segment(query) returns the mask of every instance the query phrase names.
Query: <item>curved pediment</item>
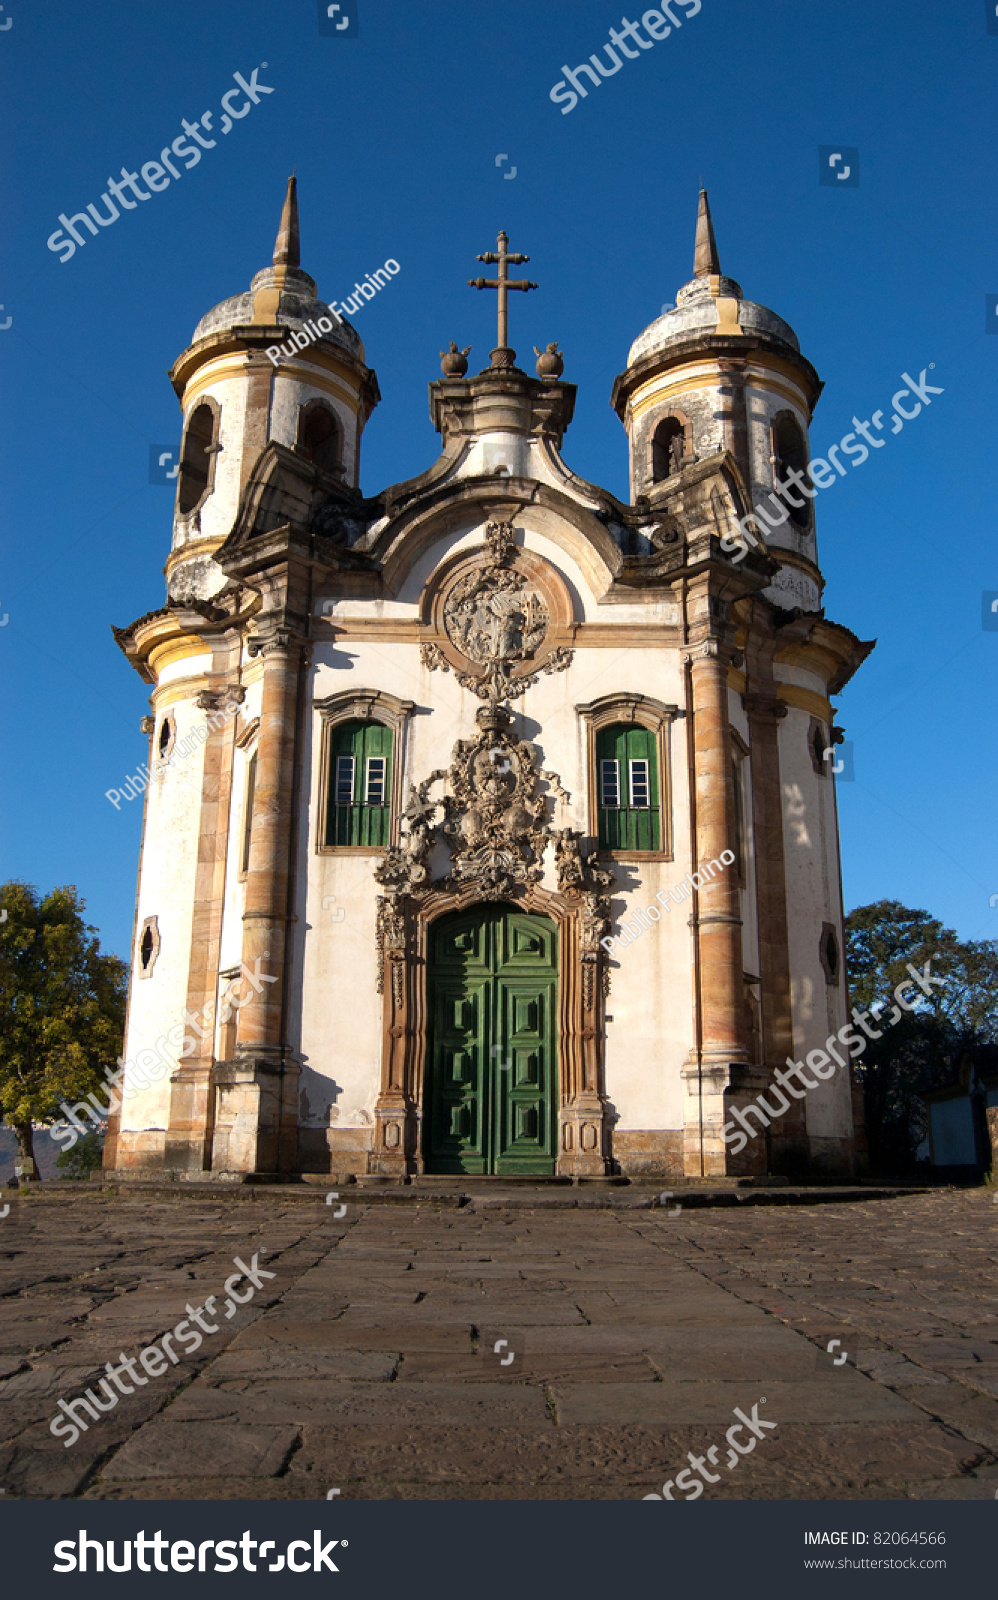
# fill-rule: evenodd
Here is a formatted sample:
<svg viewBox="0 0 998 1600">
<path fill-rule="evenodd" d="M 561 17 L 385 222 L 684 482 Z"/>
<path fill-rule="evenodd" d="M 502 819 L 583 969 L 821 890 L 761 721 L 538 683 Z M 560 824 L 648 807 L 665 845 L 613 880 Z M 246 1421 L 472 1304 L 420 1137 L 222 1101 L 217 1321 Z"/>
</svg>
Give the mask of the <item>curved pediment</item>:
<svg viewBox="0 0 998 1600">
<path fill-rule="evenodd" d="M 609 590 L 621 569 L 623 557 L 619 546 L 601 518 L 560 491 L 533 480 L 482 478 L 462 481 L 391 518 L 377 533 L 365 552 L 380 566 L 385 593 L 398 598 L 415 567 L 438 542 L 463 533 L 477 524 L 512 521 L 551 540 L 579 569 L 592 593 L 599 599 Z"/>
</svg>

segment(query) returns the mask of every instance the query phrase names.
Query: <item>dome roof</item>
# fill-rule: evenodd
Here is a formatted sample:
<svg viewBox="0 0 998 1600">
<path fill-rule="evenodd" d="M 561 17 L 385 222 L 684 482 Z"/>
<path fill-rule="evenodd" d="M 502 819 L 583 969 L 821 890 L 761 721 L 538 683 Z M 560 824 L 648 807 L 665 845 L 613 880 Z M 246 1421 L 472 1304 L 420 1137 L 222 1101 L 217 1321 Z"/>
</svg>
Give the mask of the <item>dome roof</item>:
<svg viewBox="0 0 998 1600">
<path fill-rule="evenodd" d="M 788 323 L 768 308 L 744 299 L 741 284 L 722 275 L 706 190 L 700 189 L 695 255 L 695 277 L 680 289 L 675 307 L 667 309 L 640 334 L 630 348 L 627 365 L 631 367 L 640 360 L 686 342 L 697 334 L 728 333 L 757 334 L 784 344 L 795 354 L 800 354 L 799 340 Z"/>
<path fill-rule="evenodd" d="M 334 314 L 326 303 L 317 297 L 317 283 L 299 267 L 300 255 L 296 179 L 290 177 L 272 262 L 254 275 L 249 288 L 220 302 L 201 318 L 194 331 L 192 342 L 252 324 L 281 325 L 298 332 L 308 320 L 316 324 L 323 317 L 333 325 L 331 331 L 322 330 L 322 342 L 336 345 L 362 362 L 366 359 L 362 340 L 346 318 Z"/>
<path fill-rule="evenodd" d="M 741 286 L 734 280 L 718 275 L 716 294 L 706 278 L 694 279 L 679 291 L 677 307 L 665 311 L 642 332 L 630 347 L 627 364 L 628 368 L 645 357 L 686 341 L 692 334 L 717 332 L 721 320 L 718 297 L 737 299 L 737 321 L 742 332 L 761 334 L 786 344 L 796 354 L 801 349 L 796 334 L 786 321 L 764 306 L 744 299 Z"/>
</svg>

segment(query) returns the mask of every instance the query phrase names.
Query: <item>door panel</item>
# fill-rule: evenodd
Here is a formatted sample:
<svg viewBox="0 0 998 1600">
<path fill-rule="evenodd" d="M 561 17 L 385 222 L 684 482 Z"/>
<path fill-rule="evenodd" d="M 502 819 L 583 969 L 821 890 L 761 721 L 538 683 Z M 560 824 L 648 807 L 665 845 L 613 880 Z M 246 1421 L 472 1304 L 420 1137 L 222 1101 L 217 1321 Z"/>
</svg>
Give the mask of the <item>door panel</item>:
<svg viewBox="0 0 998 1600">
<path fill-rule="evenodd" d="M 555 1165 L 558 1091 L 556 1032 L 558 971 L 556 927 L 547 919 L 496 906 L 483 906 L 442 919 L 431 929 L 428 1008 L 429 1022 L 425 1159 L 428 1172 L 553 1174 Z"/>
<path fill-rule="evenodd" d="M 483 1071 L 484 1038 L 489 999 L 488 982 L 469 980 L 468 984 L 450 973 L 437 981 L 430 1023 L 435 1041 L 434 1090 L 431 1108 L 431 1136 L 434 1149 L 444 1164 L 436 1170 L 479 1172 L 488 1170 L 481 1140 L 482 1122 L 479 1103 L 487 1079 Z"/>
<path fill-rule="evenodd" d="M 554 1171 L 554 1116 L 556 1112 L 557 1076 L 554 1043 L 554 1018 L 557 990 L 557 974 L 545 965 L 544 975 L 531 980 L 521 971 L 512 980 L 503 974 L 498 977 L 502 1062 L 510 1064 L 500 1073 L 497 1139 L 494 1170 L 500 1173 Z"/>
</svg>

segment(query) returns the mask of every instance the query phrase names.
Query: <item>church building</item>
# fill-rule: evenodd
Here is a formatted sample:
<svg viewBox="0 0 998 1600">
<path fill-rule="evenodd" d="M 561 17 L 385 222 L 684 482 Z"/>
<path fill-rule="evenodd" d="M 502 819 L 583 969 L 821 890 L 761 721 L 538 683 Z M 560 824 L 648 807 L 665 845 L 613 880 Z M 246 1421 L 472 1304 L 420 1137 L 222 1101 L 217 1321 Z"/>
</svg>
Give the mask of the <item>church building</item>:
<svg viewBox="0 0 998 1600">
<path fill-rule="evenodd" d="M 700 191 L 693 277 L 633 343 L 610 398 L 629 442 L 630 498 L 626 504 L 566 465 L 562 452 L 577 394 L 552 343 L 527 374 L 507 341 L 508 294 L 525 324 L 536 306 L 503 234 L 483 257 L 497 275 L 470 280 L 499 310 L 497 347 L 476 375 L 453 343 L 428 394 L 441 452 L 422 474 L 365 497 L 359 487 L 362 433 L 381 397 L 360 336 L 300 265 L 296 183 L 290 179 L 271 265 L 204 316 L 170 374 L 184 421 L 165 603 L 114 634 L 150 691 L 149 748 L 121 1107 L 109 1125 L 104 1165 L 123 1175 L 398 1182 L 435 1174 L 534 1178 L 848 1176 L 861 1167 L 850 1065 L 781 1082 L 847 1022 L 832 701 L 873 647 L 824 615 L 811 493 L 780 499 L 773 486 L 807 471 L 809 427 L 822 384 L 789 325 L 722 274 L 706 194 Z M 738 531 L 756 505 L 770 508 L 753 544 Z"/>
</svg>

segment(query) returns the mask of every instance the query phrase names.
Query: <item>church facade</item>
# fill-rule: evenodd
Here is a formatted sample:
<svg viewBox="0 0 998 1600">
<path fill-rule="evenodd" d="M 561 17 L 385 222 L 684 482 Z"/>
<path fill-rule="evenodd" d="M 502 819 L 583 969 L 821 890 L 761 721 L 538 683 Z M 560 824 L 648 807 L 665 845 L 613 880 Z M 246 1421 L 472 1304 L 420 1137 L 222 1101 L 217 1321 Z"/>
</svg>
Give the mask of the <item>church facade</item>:
<svg viewBox="0 0 998 1600">
<path fill-rule="evenodd" d="M 240 1178 L 321 1174 L 378 1182 L 438 1174 L 519 1177 L 851 1175 L 861 1160 L 849 1066 L 779 1083 L 847 1022 L 831 700 L 873 648 L 823 616 L 812 498 L 778 499 L 773 484 L 808 467 L 808 428 L 822 385 L 789 326 L 722 275 L 706 195 L 701 192 L 693 278 L 635 342 L 611 396 L 631 448 L 629 504 L 576 474 L 561 457 L 576 398 L 555 345 L 538 354 L 536 377 L 517 368 L 505 331 L 512 256 L 500 234 L 496 278 L 471 281 L 499 294 L 498 346 L 477 376 L 453 344 L 429 393 L 442 453 L 424 473 L 367 499 L 358 489 L 361 434 L 380 396 L 360 338 L 300 267 L 295 180 L 290 180 L 272 264 L 202 319 L 170 375 L 183 410 L 183 440 L 165 604 L 115 634 L 150 690 L 149 751 L 121 1106 L 109 1126 L 104 1165 L 120 1172 Z M 781 511 L 747 549 L 738 526 L 766 498 Z"/>
</svg>

